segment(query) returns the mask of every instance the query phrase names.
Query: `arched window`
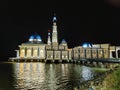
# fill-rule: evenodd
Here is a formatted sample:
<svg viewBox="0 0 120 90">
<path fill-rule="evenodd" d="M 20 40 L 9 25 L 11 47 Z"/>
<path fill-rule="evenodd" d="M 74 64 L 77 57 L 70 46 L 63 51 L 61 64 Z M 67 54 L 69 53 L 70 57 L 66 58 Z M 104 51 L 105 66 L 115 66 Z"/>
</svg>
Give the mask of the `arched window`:
<svg viewBox="0 0 120 90">
<path fill-rule="evenodd" d="M 40 50 L 40 57 L 44 57 L 44 53 L 43 50 Z"/>
<path fill-rule="evenodd" d="M 31 49 L 28 49 L 27 52 L 27 57 L 31 57 Z"/>
<path fill-rule="evenodd" d="M 23 57 L 21 58 L 25 57 L 25 51 L 26 50 L 22 49 L 20 51 L 20 57 Z"/>
<path fill-rule="evenodd" d="M 37 57 L 38 55 L 38 50 L 36 49 L 34 49 L 33 53 L 33 57 Z"/>
</svg>

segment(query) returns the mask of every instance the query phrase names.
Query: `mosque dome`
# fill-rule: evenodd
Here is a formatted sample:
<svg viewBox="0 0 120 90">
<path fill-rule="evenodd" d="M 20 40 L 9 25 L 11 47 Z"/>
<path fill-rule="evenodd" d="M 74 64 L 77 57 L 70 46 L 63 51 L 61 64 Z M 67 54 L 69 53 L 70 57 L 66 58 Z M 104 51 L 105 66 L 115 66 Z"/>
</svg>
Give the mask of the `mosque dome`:
<svg viewBox="0 0 120 90">
<path fill-rule="evenodd" d="M 64 39 L 62 39 L 61 44 L 67 44 L 66 40 Z"/>
<path fill-rule="evenodd" d="M 91 44 L 86 42 L 87 43 L 83 43 L 82 46 L 82 47 L 86 48 L 87 47 L 92 47 Z"/>
<path fill-rule="evenodd" d="M 32 35 L 29 37 L 29 42 L 39 42 L 37 43 L 42 42 L 41 36 L 38 34 L 36 33 Z"/>
</svg>

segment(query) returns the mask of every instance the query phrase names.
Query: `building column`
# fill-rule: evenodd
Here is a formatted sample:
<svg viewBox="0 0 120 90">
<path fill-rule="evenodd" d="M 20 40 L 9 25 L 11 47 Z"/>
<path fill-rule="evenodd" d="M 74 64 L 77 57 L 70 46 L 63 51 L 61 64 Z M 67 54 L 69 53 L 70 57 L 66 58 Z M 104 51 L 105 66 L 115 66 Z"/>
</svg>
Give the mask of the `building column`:
<svg viewBox="0 0 120 90">
<path fill-rule="evenodd" d="M 38 48 L 34 47 L 33 48 L 33 57 L 36 58 L 38 57 Z"/>
<path fill-rule="evenodd" d="M 40 48 L 38 46 L 38 56 L 40 59 Z"/>
<path fill-rule="evenodd" d="M 110 50 L 110 53 L 109 58 L 113 58 L 112 55 L 112 50 Z"/>
<path fill-rule="evenodd" d="M 31 52 L 30 57 L 32 57 L 32 48 L 30 48 Z"/>
<path fill-rule="evenodd" d="M 27 53 L 27 48 L 26 47 L 24 48 L 25 52 L 24 56 L 26 59 Z"/>
<path fill-rule="evenodd" d="M 80 59 L 80 48 L 78 48 L 78 59 Z"/>
<path fill-rule="evenodd" d="M 69 61 L 71 59 L 70 52 L 71 51 L 68 51 L 68 55 Z"/>
<path fill-rule="evenodd" d="M 39 46 L 37 49 L 37 57 L 39 57 Z"/>
<path fill-rule="evenodd" d="M 31 58 L 32 56 L 32 48 L 28 47 L 26 50 L 26 57 L 27 57 Z"/>
<path fill-rule="evenodd" d="M 116 58 L 118 58 L 118 48 L 116 51 Z"/>
<path fill-rule="evenodd" d="M 16 57 L 19 58 L 19 50 L 15 50 L 16 52 Z"/>
<path fill-rule="evenodd" d="M 67 50 L 66 54 L 67 52 L 66 56 L 67 60 L 69 59 L 68 52 Z"/>
<path fill-rule="evenodd" d="M 21 48 L 20 51 L 20 57 L 25 58 L 26 56 L 25 52 L 26 54 L 25 48 Z"/>
</svg>

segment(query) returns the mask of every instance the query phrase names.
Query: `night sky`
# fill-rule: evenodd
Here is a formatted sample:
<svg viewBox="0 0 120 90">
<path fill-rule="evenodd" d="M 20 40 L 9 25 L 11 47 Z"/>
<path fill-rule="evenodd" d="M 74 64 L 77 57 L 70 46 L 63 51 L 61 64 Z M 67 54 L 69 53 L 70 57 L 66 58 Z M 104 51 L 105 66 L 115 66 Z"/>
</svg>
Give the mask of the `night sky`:
<svg viewBox="0 0 120 90">
<path fill-rule="evenodd" d="M 16 1 L 8 0 L 10 1 L 5 0 L 1 0 L 0 3 L 0 43 L 0 56 L 1 60 L 7 58 L 15 56 L 15 49 L 18 49 L 18 45 L 19 45 L 24 42 L 28 41 L 30 35 L 36 32 L 40 35 L 44 43 L 46 43 L 47 39 L 47 31 L 52 29 L 52 18 L 54 13 L 56 13 L 57 19 L 58 32 L 59 44 L 63 38 L 68 42 L 68 47 L 71 48 L 75 46 L 82 45 L 82 43 L 87 42 L 95 44 L 98 43 L 110 43 L 111 45 L 115 45 L 119 46 L 120 44 L 120 1 L 118 0 L 66 0 L 54 0 L 56 1 L 50 0 L 14 0 Z"/>
</svg>

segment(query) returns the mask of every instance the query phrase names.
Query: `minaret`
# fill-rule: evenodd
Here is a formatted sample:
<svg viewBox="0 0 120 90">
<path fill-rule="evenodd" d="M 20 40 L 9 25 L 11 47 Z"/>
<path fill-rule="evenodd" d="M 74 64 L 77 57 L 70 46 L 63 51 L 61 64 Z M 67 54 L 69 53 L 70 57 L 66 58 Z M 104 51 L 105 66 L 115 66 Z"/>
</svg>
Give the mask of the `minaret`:
<svg viewBox="0 0 120 90">
<path fill-rule="evenodd" d="M 55 14 L 53 18 L 53 22 L 52 35 L 52 46 L 54 50 L 57 50 L 58 48 L 58 41 L 57 28 L 56 22 L 57 20 Z"/>
<path fill-rule="evenodd" d="M 50 34 L 50 30 L 48 30 L 48 37 L 47 44 L 50 45 L 51 45 L 51 41 Z"/>
</svg>

